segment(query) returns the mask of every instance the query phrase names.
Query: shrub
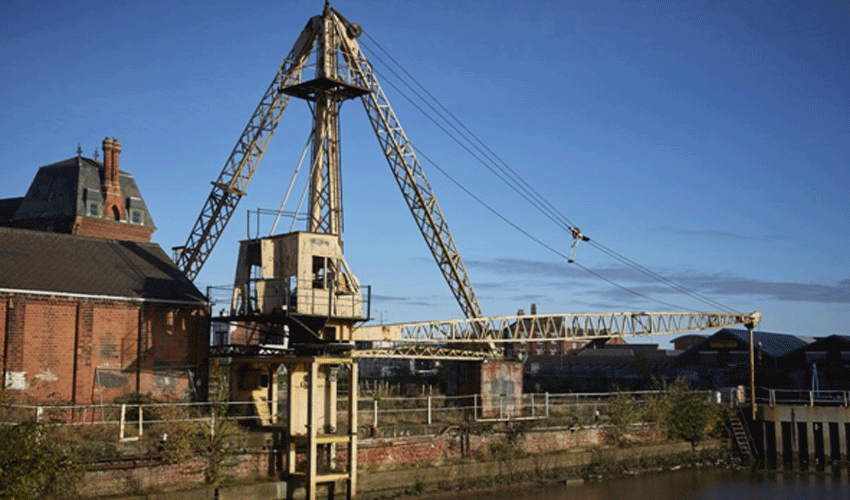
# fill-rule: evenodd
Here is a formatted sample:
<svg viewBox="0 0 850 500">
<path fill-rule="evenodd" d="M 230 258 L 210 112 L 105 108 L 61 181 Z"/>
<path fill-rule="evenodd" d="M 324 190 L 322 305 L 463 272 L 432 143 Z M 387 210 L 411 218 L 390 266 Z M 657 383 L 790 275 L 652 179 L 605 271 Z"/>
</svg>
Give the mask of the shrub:
<svg viewBox="0 0 850 500">
<path fill-rule="evenodd" d="M 670 385 L 666 393 L 666 398 L 668 402 L 665 423 L 668 435 L 672 438 L 687 441 L 693 445 L 707 437 L 717 426 L 719 414 L 717 405 L 710 403 L 705 395 L 693 390 L 685 380 L 679 379 Z"/>
<path fill-rule="evenodd" d="M 618 446 L 624 447 L 631 444 L 630 434 L 631 426 L 644 420 L 645 415 L 640 403 L 634 398 L 632 394 L 624 392 L 617 392 L 609 401 L 607 412 L 607 417 L 608 425 L 606 428 L 606 436 L 609 441 Z"/>
<path fill-rule="evenodd" d="M 47 498 L 76 498 L 82 476 L 82 471 L 75 461 L 77 454 L 68 440 L 62 438 L 61 433 L 50 426 L 42 423 L 27 421 L 15 424 L 9 423 L 5 415 L 8 401 L 5 391 L 0 390 L 0 444 L 0 498 L 11 500 L 23 500 Z"/>
</svg>

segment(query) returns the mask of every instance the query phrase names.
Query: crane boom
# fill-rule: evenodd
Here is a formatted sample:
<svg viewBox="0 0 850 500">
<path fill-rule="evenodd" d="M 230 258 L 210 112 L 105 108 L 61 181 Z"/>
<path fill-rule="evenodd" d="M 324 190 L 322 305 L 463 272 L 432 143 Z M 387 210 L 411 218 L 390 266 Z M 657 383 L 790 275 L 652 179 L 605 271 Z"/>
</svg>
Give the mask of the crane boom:
<svg viewBox="0 0 850 500">
<path fill-rule="evenodd" d="M 212 185 L 212 189 L 194 225 L 184 246 L 175 248 L 177 265 L 192 281 L 197 276 L 230 219 L 238 203 L 245 194 L 248 185 L 284 112 L 290 96 L 280 91 L 299 80 L 302 70 L 320 30 L 321 16 L 313 16 L 305 26 L 286 59 L 281 63 L 280 67 L 236 144 L 218 178 Z"/>
<path fill-rule="evenodd" d="M 760 313 L 740 314 L 698 312 L 614 312 L 610 313 L 583 313 L 548 315 L 530 315 L 363 326 L 355 330 L 354 336 L 357 341 L 383 342 L 386 348 L 358 351 L 357 355 L 363 357 L 409 357 L 474 358 L 476 353 L 468 351 L 452 352 L 453 347 L 478 343 L 494 344 L 573 340 L 630 336 L 666 335 L 733 326 L 754 326 L 760 322 Z M 481 332 L 490 332 L 484 338 Z"/>
</svg>

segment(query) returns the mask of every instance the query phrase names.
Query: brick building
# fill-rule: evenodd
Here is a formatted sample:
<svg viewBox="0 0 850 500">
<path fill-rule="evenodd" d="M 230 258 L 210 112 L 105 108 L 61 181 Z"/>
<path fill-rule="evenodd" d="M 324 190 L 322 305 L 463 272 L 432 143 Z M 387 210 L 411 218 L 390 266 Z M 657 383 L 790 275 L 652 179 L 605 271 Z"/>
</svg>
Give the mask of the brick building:
<svg viewBox="0 0 850 500">
<path fill-rule="evenodd" d="M 118 170 L 119 142 L 112 139 L 105 139 L 103 163 L 80 156 L 40 168 L 25 197 L 0 200 L 0 227 L 0 249 L 0 350 L 5 387 L 33 401 L 82 404 L 102 403 L 135 392 L 163 397 L 171 395 L 204 397 L 209 340 L 206 297 L 185 277 L 157 244 L 149 242 L 155 227 L 132 176 Z"/>
<path fill-rule="evenodd" d="M 575 352 L 586 347 L 595 348 L 585 337 L 572 340 L 522 340 L 505 343 L 504 351 L 507 358 L 518 357 L 525 360 L 534 357 L 561 357 Z M 562 330 L 563 318 L 553 318 L 549 326 L 556 332 Z M 621 337 L 606 338 L 605 342 L 609 345 L 626 343 Z M 536 316 L 538 313 L 536 304 L 532 303 L 530 309 L 530 316 Z M 525 316 L 524 309 L 517 310 L 517 316 Z M 540 332 L 540 336 L 545 338 L 550 332 Z M 521 323 L 528 320 L 520 319 Z M 606 332 L 598 332 L 602 335 Z"/>
</svg>

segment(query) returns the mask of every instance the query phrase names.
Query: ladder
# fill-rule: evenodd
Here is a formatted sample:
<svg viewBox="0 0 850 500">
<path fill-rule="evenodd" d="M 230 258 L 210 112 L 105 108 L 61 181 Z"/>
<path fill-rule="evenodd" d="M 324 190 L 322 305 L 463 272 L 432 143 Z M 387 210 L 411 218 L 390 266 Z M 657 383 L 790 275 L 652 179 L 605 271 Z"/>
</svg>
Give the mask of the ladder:
<svg viewBox="0 0 850 500">
<path fill-rule="evenodd" d="M 754 442 L 740 408 L 739 410 L 728 413 L 728 420 L 735 440 L 736 446 L 744 459 L 757 458 L 757 454 Z"/>
<path fill-rule="evenodd" d="M 257 416 L 261 425 L 266 426 L 272 425 L 273 421 L 268 399 L 264 396 L 256 393 L 256 390 L 252 397 Z"/>
</svg>

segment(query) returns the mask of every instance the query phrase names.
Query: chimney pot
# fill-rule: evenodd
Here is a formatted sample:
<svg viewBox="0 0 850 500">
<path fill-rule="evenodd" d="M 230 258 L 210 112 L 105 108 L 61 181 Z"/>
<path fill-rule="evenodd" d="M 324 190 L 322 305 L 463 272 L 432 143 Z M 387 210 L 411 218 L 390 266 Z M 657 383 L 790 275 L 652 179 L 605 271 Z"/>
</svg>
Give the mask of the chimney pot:
<svg viewBox="0 0 850 500">
<path fill-rule="evenodd" d="M 119 181 L 119 157 L 121 150 L 121 144 L 117 139 L 113 138 L 112 141 L 112 179 L 113 182 L 118 183 Z"/>
<path fill-rule="evenodd" d="M 111 167 L 113 158 L 112 155 L 113 144 L 113 140 L 108 137 L 104 138 L 102 143 L 103 155 L 103 164 L 105 172 L 108 172 L 109 168 Z"/>
</svg>

